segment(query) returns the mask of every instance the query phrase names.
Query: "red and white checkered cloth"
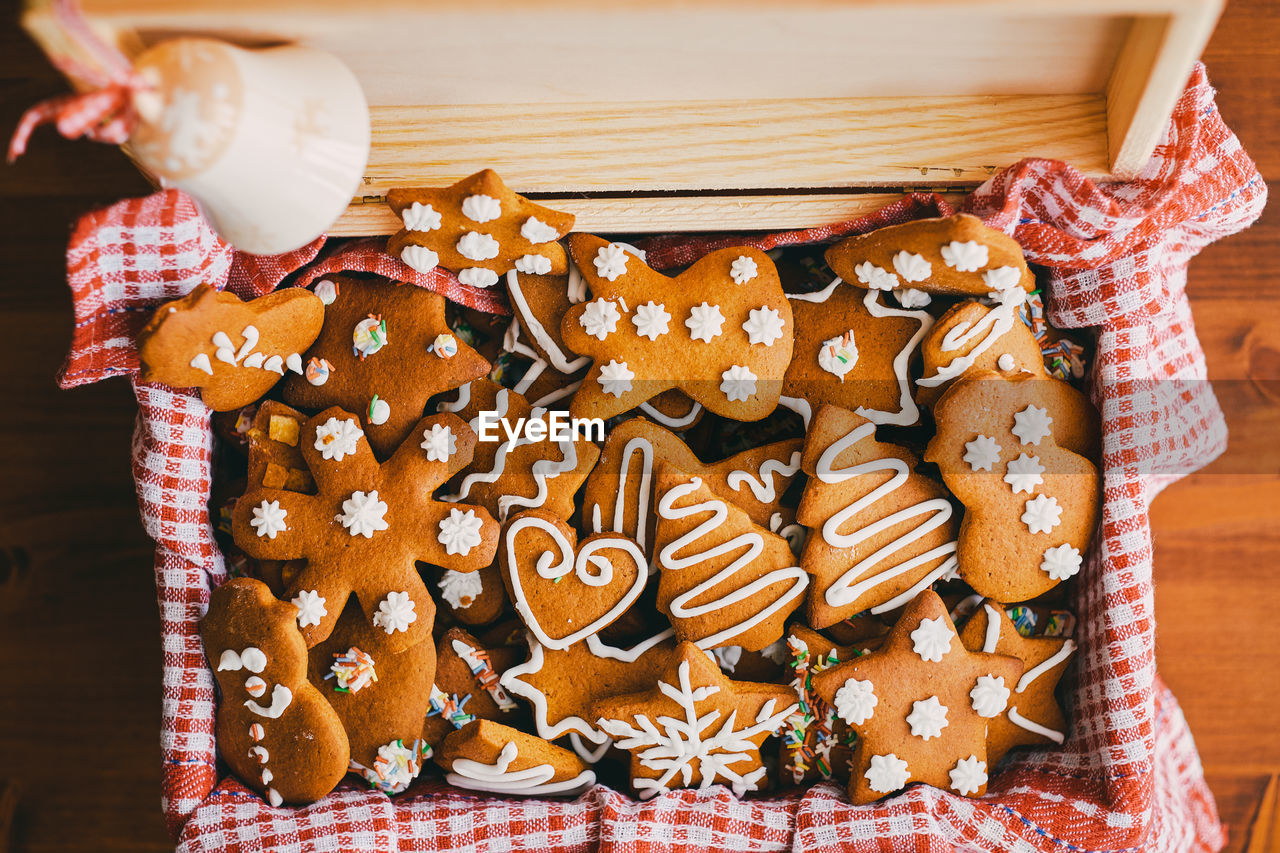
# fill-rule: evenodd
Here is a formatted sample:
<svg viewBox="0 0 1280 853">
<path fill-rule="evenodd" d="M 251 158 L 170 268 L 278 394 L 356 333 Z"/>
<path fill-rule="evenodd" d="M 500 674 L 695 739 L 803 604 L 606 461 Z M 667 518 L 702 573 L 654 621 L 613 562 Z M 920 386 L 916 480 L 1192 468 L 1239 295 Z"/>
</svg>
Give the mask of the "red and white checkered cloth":
<svg viewBox="0 0 1280 853">
<path fill-rule="evenodd" d="M 1104 422 L 1104 529 L 1078 582 L 1080 663 L 1070 693 L 1071 735 L 1062 749 L 1019 752 L 995 776 L 986 798 L 974 800 L 918 785 L 877 805 L 852 807 L 836 785 L 739 801 L 725 790 L 679 791 L 643 803 L 600 786 L 573 801 L 520 800 L 466 794 L 429 781 L 392 800 L 352 782 L 307 808 L 272 808 L 232 778 L 218 779 L 214 739 L 215 687 L 196 628 L 211 589 L 225 578 L 207 510 L 212 442 L 209 412 L 192 392 L 138 382 L 134 335 L 154 306 L 206 281 L 247 296 L 265 293 L 320 256 L 292 285 L 339 269 L 370 270 L 428 287 L 480 310 L 506 312 L 500 295 L 463 286 L 445 272 L 421 277 L 379 251 L 380 241 L 357 241 L 325 256 L 324 238 L 284 257 L 256 258 L 235 252 L 208 228 L 190 199 L 175 191 L 127 201 L 83 218 L 68 249 L 68 275 L 76 308 L 76 337 L 60 381 L 68 387 L 123 373 L 131 376 L 140 406 L 134 445 L 134 469 L 144 527 L 157 542 L 156 581 L 164 631 L 163 804 L 169 826 L 184 850 L 562 850 L 843 849 L 1110 851 L 1215 850 L 1226 842 L 1190 733 L 1175 701 L 1155 673 L 1150 501 L 1161 487 L 1211 460 L 1225 448 L 1226 426 L 1210 387 L 1184 292 L 1186 263 L 1205 244 L 1248 226 L 1261 212 L 1267 186 L 1218 114 L 1202 67 L 1196 70 L 1151 161 L 1137 180 L 1098 186 L 1060 162 L 1027 159 L 992 178 L 962 206 L 1016 237 L 1032 262 L 1050 269 L 1050 317 L 1059 328 L 1096 328 L 1097 351 L 1090 379 Z M 951 209 L 935 195 L 915 194 L 863 219 L 813 230 L 751 237 L 667 237 L 648 240 L 649 260 L 659 266 L 691 261 L 714 247 L 750 242 L 763 248 L 827 240 Z"/>
</svg>

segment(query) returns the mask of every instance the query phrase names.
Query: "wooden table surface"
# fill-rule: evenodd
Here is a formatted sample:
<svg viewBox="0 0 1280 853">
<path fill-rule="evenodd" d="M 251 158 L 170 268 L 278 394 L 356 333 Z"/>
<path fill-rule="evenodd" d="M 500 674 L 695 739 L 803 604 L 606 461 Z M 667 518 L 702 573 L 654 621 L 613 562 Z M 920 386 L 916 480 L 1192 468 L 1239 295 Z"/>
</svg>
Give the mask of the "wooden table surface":
<svg viewBox="0 0 1280 853">
<path fill-rule="evenodd" d="M 128 459 L 135 403 L 124 380 L 63 393 L 52 379 L 66 351 L 72 317 L 62 258 L 71 222 L 82 211 L 149 189 L 116 149 L 84 142 L 66 143 L 45 130 L 17 166 L 0 170 L 0 287 L 3 309 L 0 319 L 0 394 L 15 410 L 0 421 L 0 656 L 0 828 L 0 851 L 169 849 L 160 814 L 160 642 L 149 544 L 138 523 Z M 1252 230 L 1211 247 L 1191 264 L 1189 286 L 1199 333 L 1231 430 L 1229 452 L 1209 468 L 1169 488 L 1154 505 L 1159 671 L 1178 697 L 1195 735 L 1223 819 L 1229 826 L 1231 851 L 1280 848 L 1276 811 L 1280 774 L 1280 342 L 1280 204 L 1274 204 Z M 1265 0 L 1232 0 L 1205 55 L 1222 113 L 1258 163 L 1274 194 L 1280 183 L 1280 9 Z M 7 133 L 25 106 L 64 89 L 59 77 L 15 28 L 0 29 L 0 127 Z"/>
</svg>

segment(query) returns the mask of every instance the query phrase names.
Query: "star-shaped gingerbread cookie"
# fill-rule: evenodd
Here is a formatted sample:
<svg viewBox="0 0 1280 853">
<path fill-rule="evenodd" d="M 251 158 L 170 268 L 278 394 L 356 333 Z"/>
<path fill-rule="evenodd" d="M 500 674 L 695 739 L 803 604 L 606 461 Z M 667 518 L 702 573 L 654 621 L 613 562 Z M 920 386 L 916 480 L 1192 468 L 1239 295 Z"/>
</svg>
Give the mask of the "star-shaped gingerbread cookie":
<svg viewBox="0 0 1280 853">
<path fill-rule="evenodd" d="M 835 708 L 839 716 L 857 732 L 859 739 L 853 757 L 849 796 L 854 804 L 865 804 L 902 789 L 910 782 L 924 782 L 968 797 L 985 793 L 989 766 L 986 750 L 987 721 L 999 710 L 974 698 L 987 682 L 1001 679 L 1010 684 L 1023 672 L 1018 658 L 966 650 L 939 595 L 925 590 L 909 603 L 879 649 L 814 675 L 813 683 L 820 697 Z"/>
<path fill-rule="evenodd" d="M 405 226 L 388 240 L 387 252 L 422 274 L 441 266 L 455 272 L 462 283 L 479 287 L 491 287 L 510 271 L 541 275 L 561 275 L 568 270 L 564 249 L 556 241 L 571 230 L 575 216 L 538 205 L 508 189 L 495 172 L 486 169 L 445 188 L 391 189 L 386 200 Z"/>
<path fill-rule="evenodd" d="M 744 421 L 761 420 L 776 408 L 784 374 L 792 353 L 793 326 L 791 310 L 773 263 L 763 252 L 750 247 L 728 248 L 710 253 L 673 279 L 655 271 L 622 246 L 588 234 L 571 235 L 569 249 L 594 298 L 567 310 L 561 325 L 562 340 L 572 351 L 592 357 L 594 363 L 570 405 L 573 416 L 609 418 L 634 408 L 674 387 L 713 412 Z"/>
<path fill-rule="evenodd" d="M 356 418 L 335 406 L 304 422 L 301 433 L 303 456 L 318 488 L 315 496 L 268 488 L 252 488 L 239 499 L 233 514 L 232 531 L 237 545 L 254 558 L 274 560 L 307 559 L 307 564 L 292 580 L 285 594 L 298 609 L 298 624 L 309 647 L 329 636 L 350 595 L 355 593 L 368 620 L 387 634 L 390 651 L 400 652 L 430 635 L 436 607 L 414 565 L 418 560 L 462 571 L 474 571 L 492 562 L 498 543 L 499 524 L 482 508 L 436 501 L 432 492 L 469 461 L 476 439 L 468 426 L 453 414 L 439 415 L 419 421 L 404 444 L 383 464 L 375 459 Z"/>
</svg>

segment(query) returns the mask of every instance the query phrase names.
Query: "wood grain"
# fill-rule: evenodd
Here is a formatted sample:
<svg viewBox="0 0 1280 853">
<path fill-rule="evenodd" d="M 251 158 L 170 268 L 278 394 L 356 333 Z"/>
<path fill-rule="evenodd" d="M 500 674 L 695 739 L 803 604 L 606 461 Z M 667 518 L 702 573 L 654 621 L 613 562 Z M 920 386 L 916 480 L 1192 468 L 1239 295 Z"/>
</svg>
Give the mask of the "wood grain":
<svg viewBox="0 0 1280 853">
<path fill-rule="evenodd" d="M 62 278 L 63 252 L 70 223 L 79 212 L 148 189 L 121 154 L 104 146 L 65 142 L 43 129 L 18 167 L 0 168 L 0 298 L 6 310 L 0 313 L 0 394 L 15 405 L 0 423 L 0 511 L 0 650 L 10 666 L 0 684 L 0 781 L 16 804 L 9 842 L 14 852 L 171 850 L 159 811 L 160 645 L 150 546 L 137 523 L 127 458 L 135 404 L 122 380 L 63 393 L 52 384 L 71 333 L 70 304 Z M 1277 777 L 1280 761 L 1274 706 L 1280 662 L 1276 591 L 1280 586 L 1280 480 L 1275 437 L 1280 434 L 1280 338 L 1274 320 L 1280 313 L 1280 217 L 1273 206 L 1259 227 L 1210 248 L 1191 264 L 1189 283 L 1198 330 L 1232 431 L 1228 452 L 1207 470 L 1170 487 L 1154 504 L 1159 671 L 1177 695 L 1191 724 L 1234 851 L 1275 850 Z M 1232 0 L 1205 55 L 1223 114 L 1280 192 L 1280 18 L 1265 0 Z M 22 108 L 39 97 L 64 91 L 58 76 L 13 28 L 0 28 L 0 127 L 13 127 Z"/>
</svg>

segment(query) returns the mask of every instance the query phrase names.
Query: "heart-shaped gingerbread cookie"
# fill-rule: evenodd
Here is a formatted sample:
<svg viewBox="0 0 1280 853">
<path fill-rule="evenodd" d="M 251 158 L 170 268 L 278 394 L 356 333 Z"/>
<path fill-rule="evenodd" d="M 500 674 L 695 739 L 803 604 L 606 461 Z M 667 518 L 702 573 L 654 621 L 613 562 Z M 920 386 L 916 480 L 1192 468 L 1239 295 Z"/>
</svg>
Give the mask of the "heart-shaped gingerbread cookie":
<svg viewBox="0 0 1280 853">
<path fill-rule="evenodd" d="M 541 645 L 558 650 L 567 648 L 606 627 L 624 613 L 642 592 L 649 572 L 643 551 L 634 541 L 618 533 L 598 533 L 578 543 L 575 530 L 553 514 L 534 509 L 512 517 L 504 531 L 500 557 L 504 582 L 515 608 Z"/>
</svg>

